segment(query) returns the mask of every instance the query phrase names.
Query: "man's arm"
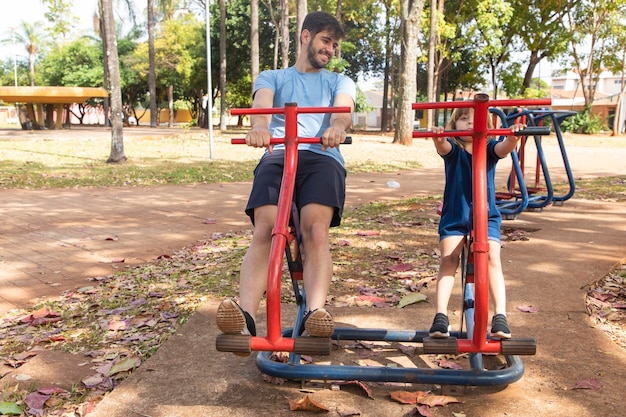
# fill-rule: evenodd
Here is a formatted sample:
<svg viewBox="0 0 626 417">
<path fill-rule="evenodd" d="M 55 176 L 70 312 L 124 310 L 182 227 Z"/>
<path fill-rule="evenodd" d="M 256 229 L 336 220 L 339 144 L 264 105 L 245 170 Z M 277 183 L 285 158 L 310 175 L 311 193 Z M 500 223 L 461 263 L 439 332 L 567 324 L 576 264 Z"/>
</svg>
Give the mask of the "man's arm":
<svg viewBox="0 0 626 417">
<path fill-rule="evenodd" d="M 255 147 L 269 147 L 271 135 L 270 128 L 271 119 L 272 115 L 250 115 L 251 128 L 246 135 L 246 144 Z M 268 88 L 261 88 L 255 92 L 252 105 L 253 108 L 270 108 L 273 104 L 273 92 Z"/>
<path fill-rule="evenodd" d="M 322 140 L 323 150 L 329 147 L 337 147 L 344 142 L 347 136 L 347 131 L 352 125 L 352 113 L 354 110 L 354 100 L 347 94 L 338 94 L 335 98 L 333 105 L 335 107 L 350 107 L 351 111 L 350 113 L 332 113 L 330 121 L 330 126 L 323 132 Z"/>
</svg>

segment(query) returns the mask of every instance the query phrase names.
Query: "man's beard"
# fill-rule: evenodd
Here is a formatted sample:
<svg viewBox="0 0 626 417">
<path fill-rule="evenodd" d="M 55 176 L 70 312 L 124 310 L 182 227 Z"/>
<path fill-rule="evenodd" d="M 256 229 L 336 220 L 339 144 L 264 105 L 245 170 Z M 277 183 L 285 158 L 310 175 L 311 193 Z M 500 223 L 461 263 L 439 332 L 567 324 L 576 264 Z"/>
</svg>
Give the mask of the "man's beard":
<svg viewBox="0 0 626 417">
<path fill-rule="evenodd" d="M 318 59 L 317 58 L 318 53 L 314 50 L 312 45 L 309 45 L 307 49 L 307 56 L 310 63 L 314 68 L 318 69 L 322 69 L 326 67 L 328 63 L 329 62 L 323 63 L 325 64 L 320 63 Z"/>
</svg>

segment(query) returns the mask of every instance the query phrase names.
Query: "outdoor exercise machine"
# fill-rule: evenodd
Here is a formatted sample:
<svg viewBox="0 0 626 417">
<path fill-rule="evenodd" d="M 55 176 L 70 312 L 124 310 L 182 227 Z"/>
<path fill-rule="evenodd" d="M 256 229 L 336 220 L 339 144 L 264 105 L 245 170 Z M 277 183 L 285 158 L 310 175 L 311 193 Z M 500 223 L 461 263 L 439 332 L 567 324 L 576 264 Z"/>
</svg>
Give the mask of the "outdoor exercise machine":
<svg viewBox="0 0 626 417">
<path fill-rule="evenodd" d="M 542 146 L 542 141 L 539 135 L 534 135 L 534 142 L 536 150 L 536 158 L 534 178 L 534 185 L 529 186 L 525 178 L 526 146 L 528 142 L 526 137 L 522 138 L 517 150 L 512 153 L 512 168 L 507 181 L 508 192 L 498 192 L 497 195 L 499 208 L 505 218 L 514 218 L 525 209 L 539 211 L 550 205 L 561 205 L 575 194 L 575 180 L 569 163 L 561 130 L 560 125 L 564 119 L 578 113 L 572 111 L 556 110 L 541 108 L 537 109 L 521 108 L 516 108 L 506 115 L 499 109 L 491 109 L 502 121 L 503 126 L 507 126 L 512 123 L 522 122 L 532 126 L 551 126 L 556 135 L 562 159 L 562 164 L 568 180 L 569 189 L 563 195 L 556 195 L 550 174 L 550 168 Z"/>
<path fill-rule="evenodd" d="M 444 103 L 415 103 L 412 108 L 474 107 L 474 129 L 470 131 L 443 132 L 442 135 L 472 136 L 474 141 L 473 149 L 474 195 L 474 231 L 467 241 L 462 271 L 464 278 L 464 329 L 452 333 L 449 339 L 430 339 L 427 330 L 404 330 L 336 327 L 332 339 L 339 341 L 397 342 L 422 343 L 424 354 L 469 354 L 471 369 L 408 368 L 384 366 L 364 366 L 302 363 L 301 355 L 330 355 L 332 343 L 330 338 L 300 337 L 295 329 L 300 329 L 307 309 L 306 304 L 305 289 L 302 284 L 302 262 L 298 213 L 292 202 L 297 159 L 297 144 L 319 141 L 319 138 L 298 138 L 297 133 L 297 115 L 303 113 L 321 113 L 350 112 L 349 108 L 324 108 L 308 107 L 298 108 L 296 103 L 287 103 L 284 108 L 258 109 L 232 109 L 231 115 L 263 114 L 283 114 L 285 121 L 285 138 L 271 138 L 271 143 L 285 143 L 285 165 L 279 198 L 276 224 L 273 231 L 266 297 L 267 301 L 267 333 L 266 337 L 245 335 L 217 335 L 216 346 L 218 351 L 241 353 L 259 352 L 256 359 L 257 367 L 267 375 L 293 380 L 370 381 L 460 385 L 504 385 L 516 381 L 523 375 L 524 367 L 519 355 L 535 355 L 537 342 L 529 338 L 517 338 L 505 340 L 491 339 L 487 335 L 488 297 L 488 257 L 485 164 L 486 160 L 486 139 L 488 135 L 504 135 L 511 132 L 507 129 L 487 129 L 487 119 L 490 102 L 487 95 L 479 94 L 471 101 Z M 286 258 L 297 305 L 296 319 L 293 328 L 281 329 L 280 296 L 282 269 Z M 507 360 L 505 369 L 484 370 L 482 354 L 503 354 Z M 274 352 L 289 352 L 289 362 L 277 362 L 271 359 Z M 550 101 L 517 100 L 507 105 L 541 104 L 546 105 Z M 431 137 L 433 132 L 414 132 L 412 137 Z M 233 139 L 233 143 L 242 143 L 242 139 Z M 504 105 L 501 100 L 490 103 Z"/>
</svg>

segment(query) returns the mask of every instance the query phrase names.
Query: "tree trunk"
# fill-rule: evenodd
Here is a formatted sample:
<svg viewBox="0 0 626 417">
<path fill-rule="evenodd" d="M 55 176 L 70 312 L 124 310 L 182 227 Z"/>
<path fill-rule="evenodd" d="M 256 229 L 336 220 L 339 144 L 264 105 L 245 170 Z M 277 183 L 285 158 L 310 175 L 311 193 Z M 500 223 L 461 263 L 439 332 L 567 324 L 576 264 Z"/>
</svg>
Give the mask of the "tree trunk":
<svg viewBox="0 0 626 417">
<path fill-rule="evenodd" d="M 120 81 L 119 60 L 117 48 L 117 43 L 113 10 L 112 0 L 100 0 L 102 6 L 104 26 L 103 28 L 106 40 L 107 48 L 104 55 L 108 56 L 108 66 L 110 77 L 111 116 L 111 131 L 112 135 L 111 146 L 111 152 L 107 162 L 110 163 L 117 163 L 126 161 L 127 159 L 124 153 L 123 130 L 121 88 Z"/>
<path fill-rule="evenodd" d="M 224 132 L 227 128 L 228 109 L 226 107 L 226 102 L 225 98 L 226 94 L 226 72 L 227 68 L 226 55 L 226 9 L 225 0 L 219 0 L 220 18 L 220 69 L 219 80 L 220 102 L 220 129 Z"/>
<path fill-rule="evenodd" d="M 340 22 L 342 22 L 342 0 L 337 0 L 336 13 L 335 18 Z M 335 51 L 335 56 L 339 59 L 341 59 L 341 51 L 338 47 Z"/>
<path fill-rule="evenodd" d="M 397 111 L 396 128 L 393 143 L 408 145 L 412 143 L 413 122 L 415 112 L 412 108 L 412 104 L 416 99 L 417 85 L 416 81 L 417 71 L 417 49 L 420 20 L 424 0 L 401 0 L 400 4 L 401 36 L 401 57 L 398 88 L 399 92 L 399 98 Z"/>
<path fill-rule="evenodd" d="M 538 56 L 538 51 L 531 51 L 528 66 L 524 78 L 522 86 L 522 93 L 531 86 L 532 81 L 532 77 L 535 69 L 541 60 L 542 58 Z"/>
<path fill-rule="evenodd" d="M 155 16 L 154 15 L 154 0 L 147 0 L 148 38 L 149 69 L 148 77 L 149 85 L 149 98 L 150 120 L 150 127 L 156 128 L 158 119 L 157 110 L 156 78 L 155 52 L 154 37 Z"/>
<path fill-rule="evenodd" d="M 168 112 L 169 116 L 168 121 L 168 127 L 173 127 L 175 122 L 174 98 L 174 96 L 173 89 L 175 88 L 171 84 L 168 88 Z"/>
<path fill-rule="evenodd" d="M 254 83 L 260 71 L 259 56 L 259 17 L 258 0 L 250 0 L 251 28 L 250 27 L 251 58 L 251 94 L 254 90 Z"/>
<path fill-rule="evenodd" d="M 624 94 L 623 89 L 618 96 L 615 111 L 614 119 L 612 128 L 612 132 L 611 136 L 618 136 L 621 134 L 622 126 L 621 128 L 622 119 L 621 115 L 624 103 Z"/>
<path fill-rule="evenodd" d="M 104 20 L 103 16 L 102 5 L 99 1 L 99 23 L 98 32 L 100 36 L 102 44 L 103 50 L 103 88 L 109 92 L 110 92 L 110 80 L 108 68 L 108 57 L 106 53 L 107 49 L 106 38 L 104 31 Z M 110 125 L 109 121 L 110 107 L 110 98 L 108 97 L 103 100 L 104 123 L 105 127 Z"/>
<path fill-rule="evenodd" d="M 437 44 L 437 33 L 438 29 L 437 20 L 437 0 L 430 0 L 430 32 L 429 37 L 428 60 L 427 92 L 427 102 L 435 102 L 435 64 L 435 60 Z M 431 128 L 434 122 L 433 117 L 434 112 L 433 109 L 427 109 L 426 126 L 427 130 Z"/>
<path fill-rule="evenodd" d="M 280 23 L 281 33 L 281 58 L 282 64 L 281 68 L 287 68 L 289 65 L 289 4 L 288 0 L 281 0 L 281 19 Z"/>
<path fill-rule="evenodd" d="M 297 38 L 295 43 L 296 49 L 296 56 L 299 56 L 301 47 L 300 43 L 299 38 L 304 19 L 308 11 L 308 5 L 307 0 L 297 0 L 297 18 L 296 16 L 297 21 L 296 34 Z"/>
<path fill-rule="evenodd" d="M 392 39 L 391 32 L 392 34 L 391 21 L 391 6 L 390 2 L 385 2 L 385 31 L 386 35 L 385 40 L 385 61 L 383 95 L 381 121 L 381 132 L 386 132 L 390 130 L 391 124 L 389 118 L 389 92 L 391 60 L 392 60 Z"/>
</svg>

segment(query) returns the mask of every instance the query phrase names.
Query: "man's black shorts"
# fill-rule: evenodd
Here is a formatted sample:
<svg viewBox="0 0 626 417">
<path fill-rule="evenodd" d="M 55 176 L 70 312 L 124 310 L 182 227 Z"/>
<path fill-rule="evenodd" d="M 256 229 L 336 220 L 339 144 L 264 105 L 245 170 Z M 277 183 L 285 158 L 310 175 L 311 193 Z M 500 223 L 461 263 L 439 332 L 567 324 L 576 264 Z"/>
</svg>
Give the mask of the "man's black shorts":
<svg viewBox="0 0 626 417">
<path fill-rule="evenodd" d="M 345 200 L 346 180 L 346 170 L 336 161 L 331 157 L 322 155 L 309 151 L 298 151 L 298 163 L 294 191 L 294 200 L 299 210 L 308 203 L 316 203 L 336 208 L 330 226 L 336 226 L 340 225 Z M 283 171 L 284 159 L 284 151 L 280 150 L 264 155 L 255 169 L 252 190 L 245 211 L 254 225 L 254 208 L 266 205 L 277 205 Z"/>
</svg>

